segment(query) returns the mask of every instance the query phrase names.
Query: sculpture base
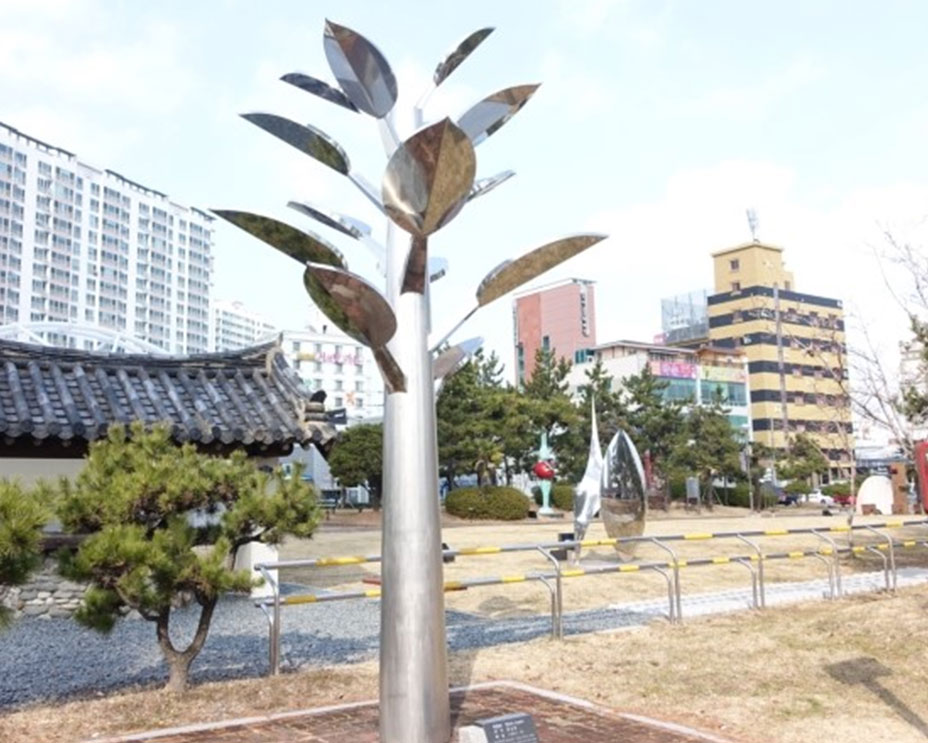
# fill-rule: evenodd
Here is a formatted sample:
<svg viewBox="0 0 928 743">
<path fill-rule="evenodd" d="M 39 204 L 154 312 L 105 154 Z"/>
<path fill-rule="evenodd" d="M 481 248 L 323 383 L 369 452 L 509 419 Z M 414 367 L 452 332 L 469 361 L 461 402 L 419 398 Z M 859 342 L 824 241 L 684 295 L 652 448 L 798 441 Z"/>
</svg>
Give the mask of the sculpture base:
<svg viewBox="0 0 928 743">
<path fill-rule="evenodd" d="M 552 517 L 556 517 L 562 514 L 549 506 L 547 507 L 541 507 L 537 512 L 537 516 Z"/>
<path fill-rule="evenodd" d="M 538 738 L 546 743 L 613 743 L 620 740 L 629 743 L 693 743 L 697 741 L 721 741 L 719 737 L 703 735 L 696 730 L 635 715 L 627 715 L 584 701 L 516 683 L 500 682 L 481 684 L 452 691 L 451 706 L 454 712 L 455 727 L 451 740 L 458 743 L 460 729 L 480 719 L 516 711 L 530 710 L 537 728 Z M 151 743 L 196 743 L 209 739 L 240 743 L 248 741 L 274 741 L 278 743 L 294 743 L 311 740 L 321 743 L 343 743 L 347 741 L 377 741 L 378 704 L 363 702 L 319 709 L 188 726 L 117 738 L 108 738 L 106 743 L 129 743 L 143 738 Z"/>
</svg>

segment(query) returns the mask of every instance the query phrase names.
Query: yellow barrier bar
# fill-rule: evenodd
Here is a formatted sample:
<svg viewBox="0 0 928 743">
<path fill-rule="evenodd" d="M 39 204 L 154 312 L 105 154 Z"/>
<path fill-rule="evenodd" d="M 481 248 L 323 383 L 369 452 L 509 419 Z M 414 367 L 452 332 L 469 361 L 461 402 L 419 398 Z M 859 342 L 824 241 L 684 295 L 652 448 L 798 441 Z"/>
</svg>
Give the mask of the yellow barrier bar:
<svg viewBox="0 0 928 743">
<path fill-rule="evenodd" d="M 619 566 L 619 572 L 634 572 L 639 570 L 641 566 L 634 564 L 623 564 Z"/>
<path fill-rule="evenodd" d="M 712 558 L 712 562 L 715 564 L 723 564 L 730 563 L 730 558 L 726 556 L 717 556 Z"/>
<path fill-rule="evenodd" d="M 789 532 L 785 529 L 770 529 L 764 531 L 764 535 L 769 536 L 774 536 L 787 535 Z"/>
<path fill-rule="evenodd" d="M 463 582 L 459 581 L 446 581 L 443 585 L 445 591 L 458 590 L 464 588 Z"/>
<path fill-rule="evenodd" d="M 688 564 L 686 560 L 678 560 L 676 564 L 679 567 L 686 567 Z M 669 564 L 668 562 L 668 567 L 674 567 L 674 563 L 670 562 Z"/>
<path fill-rule="evenodd" d="M 369 598 L 377 598 L 381 596 L 381 589 L 370 589 L 365 591 L 365 596 Z"/>
<path fill-rule="evenodd" d="M 346 556 L 342 557 L 321 558 L 316 561 L 316 566 L 325 566 L 342 565 L 359 564 L 368 561 L 364 556 Z"/>
<path fill-rule="evenodd" d="M 575 577 L 585 575 L 586 571 L 582 569 L 571 569 L 562 571 L 561 576 L 566 578 L 567 577 Z"/>
<path fill-rule="evenodd" d="M 900 520 L 901 521 L 892 521 L 886 522 L 886 527 L 889 528 L 896 528 L 904 526 L 904 522 Z"/>
<path fill-rule="evenodd" d="M 823 547 L 818 550 L 818 553 L 824 555 L 832 555 L 834 550 L 830 547 Z"/>
<path fill-rule="evenodd" d="M 918 543 L 914 540 L 907 540 L 903 542 L 903 546 L 906 547 L 912 547 L 916 545 Z"/>
<path fill-rule="evenodd" d="M 805 552 L 801 551 L 792 551 L 787 553 L 787 556 L 791 559 L 796 559 L 801 558 L 805 556 Z"/>
<path fill-rule="evenodd" d="M 458 554 L 463 555 L 494 554 L 502 551 L 500 547 L 490 546 L 483 546 L 481 547 L 462 548 L 457 550 Z"/>
<path fill-rule="evenodd" d="M 755 554 L 757 553 L 752 553 L 749 557 L 750 561 L 754 562 L 758 562 L 760 559 L 759 555 Z"/>
<path fill-rule="evenodd" d="M 526 580 L 525 575 L 505 575 L 500 577 L 503 583 L 509 583 L 522 582 Z"/>
<path fill-rule="evenodd" d="M 865 547 L 863 546 L 858 545 L 852 547 L 852 552 L 856 554 L 861 553 L 865 551 Z"/>
<path fill-rule="evenodd" d="M 846 525 L 839 526 L 834 526 L 829 528 L 829 532 L 846 532 L 851 531 L 851 527 Z"/>
<path fill-rule="evenodd" d="M 693 533 L 684 535 L 684 540 L 703 540 L 712 539 L 715 535 L 712 533 Z"/>
<path fill-rule="evenodd" d="M 318 596 L 311 594 L 306 594 L 304 595 L 300 595 L 287 597 L 281 601 L 282 605 L 293 605 L 309 603 L 313 603 L 318 601 Z"/>
<path fill-rule="evenodd" d="M 877 549 L 885 551 L 888 549 L 888 544 L 884 544 L 882 543 L 877 545 L 876 544 Z"/>
</svg>

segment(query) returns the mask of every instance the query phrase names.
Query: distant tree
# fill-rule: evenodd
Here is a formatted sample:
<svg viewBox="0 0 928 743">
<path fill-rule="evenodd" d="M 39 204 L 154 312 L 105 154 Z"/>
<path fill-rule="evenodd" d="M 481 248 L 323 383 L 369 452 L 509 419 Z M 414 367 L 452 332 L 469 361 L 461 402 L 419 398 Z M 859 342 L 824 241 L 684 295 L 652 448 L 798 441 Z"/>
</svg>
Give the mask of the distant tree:
<svg viewBox="0 0 928 743">
<path fill-rule="evenodd" d="M 667 475 L 665 464 L 678 444 L 684 428 L 683 406 L 681 402 L 667 398 L 664 393 L 668 385 L 654 376 L 646 366 L 641 373 L 627 377 L 622 381 L 618 416 L 620 424 L 626 428 L 641 455 L 649 450 L 653 467 L 662 474 Z"/>
<path fill-rule="evenodd" d="M 802 432 L 790 438 L 790 444 L 786 458 L 778 463 L 779 474 L 784 478 L 792 480 L 797 479 L 808 482 L 813 475 L 817 475 L 828 470 L 829 462 L 816 443 L 807 435 Z"/>
<path fill-rule="evenodd" d="M 710 405 L 694 406 L 686 413 L 680 436 L 676 437 L 674 446 L 665 460 L 665 469 L 673 469 L 678 476 L 697 475 L 703 487 L 710 492 L 716 479 L 737 480 L 744 478 L 741 468 L 741 446 L 727 416 L 727 412 L 717 400 Z M 711 504 L 711 499 L 707 499 L 707 503 Z"/>
<path fill-rule="evenodd" d="M 567 378 L 571 369 L 571 363 L 564 358 L 556 359 L 554 350 L 538 349 L 532 374 L 530 380 L 524 384 L 522 390 L 528 406 L 526 411 L 531 423 L 532 443 L 524 454 L 520 463 L 523 469 L 530 470 L 535 461 L 540 435 L 543 431 L 547 434 L 549 446 L 555 454 L 558 476 L 573 480 L 580 479 L 586 459 L 586 446 L 582 442 L 581 416 L 569 395 Z"/>
<path fill-rule="evenodd" d="M 328 458 L 328 464 L 332 476 L 338 479 L 340 485 L 344 487 L 366 486 L 369 490 L 373 507 L 380 508 L 383 478 L 383 424 L 359 424 L 350 427 L 340 434 Z"/>
<path fill-rule="evenodd" d="M 61 480 L 59 515 L 67 532 L 87 534 L 75 554 L 62 558 L 62 574 L 91 583 L 75 619 L 86 626 L 107 633 L 126 610 L 134 610 L 156 626 L 157 640 L 169 668 L 169 689 L 180 691 L 187 686 L 190 665 L 204 646 L 217 602 L 226 592 L 246 592 L 257 582 L 248 571 L 232 569 L 238 549 L 251 542 L 277 543 L 286 535 L 310 537 L 319 520 L 314 490 L 299 478 L 299 469 L 288 480 L 279 468 L 272 473 L 261 472 L 240 450 L 222 459 L 201 454 L 191 445 L 176 446 L 164 427 L 147 432 L 136 423 L 128 433 L 123 426 L 112 426 L 106 439 L 91 444 L 84 468 L 74 481 Z M 194 602 L 199 606 L 199 619 L 192 641 L 181 649 L 169 633 L 174 606 Z"/>
<path fill-rule="evenodd" d="M 41 539 L 42 529 L 48 519 L 48 512 L 37 492 L 24 489 L 18 482 L 0 479 L 0 628 L 7 626 L 13 613 L 2 602 L 9 588 L 26 582 L 41 559 Z"/>
</svg>

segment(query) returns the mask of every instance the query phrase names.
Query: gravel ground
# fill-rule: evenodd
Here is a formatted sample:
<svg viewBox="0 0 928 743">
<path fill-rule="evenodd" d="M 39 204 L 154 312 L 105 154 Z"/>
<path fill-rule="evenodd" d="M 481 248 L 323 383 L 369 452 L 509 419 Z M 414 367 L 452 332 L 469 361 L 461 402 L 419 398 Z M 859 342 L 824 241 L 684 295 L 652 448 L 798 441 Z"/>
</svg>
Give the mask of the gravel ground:
<svg viewBox="0 0 928 743">
<path fill-rule="evenodd" d="M 108 637 L 84 628 L 67 619 L 40 619 L 24 617 L 0 637 L 0 709 L 43 701 L 103 695 L 120 687 L 162 683 L 167 676 L 152 624 L 140 619 L 122 620 Z M 282 666 L 289 671 L 303 666 L 354 662 L 376 656 L 379 625 L 379 603 L 370 599 L 288 607 L 283 612 Z M 267 673 L 267 620 L 248 598 L 228 598 L 217 607 L 207 643 L 191 669 L 193 682 L 257 676 Z M 447 612 L 449 646 L 455 651 L 530 640 L 550 633 L 550 617 L 540 616 L 502 620 L 489 620 L 457 612 Z M 571 634 L 636 627 L 666 617 L 667 600 L 649 600 L 581 612 L 564 613 L 565 634 Z M 743 610 L 750 607 L 750 589 L 682 597 L 684 616 Z M 825 580 L 802 583 L 773 584 L 767 587 L 767 606 L 823 597 L 827 589 Z M 844 578 L 845 592 L 875 591 L 883 586 L 883 573 L 850 575 Z M 172 629 L 178 639 L 192 636 L 198 612 L 177 610 Z M 905 568 L 898 571 L 899 587 L 928 581 L 928 569 Z"/>
</svg>

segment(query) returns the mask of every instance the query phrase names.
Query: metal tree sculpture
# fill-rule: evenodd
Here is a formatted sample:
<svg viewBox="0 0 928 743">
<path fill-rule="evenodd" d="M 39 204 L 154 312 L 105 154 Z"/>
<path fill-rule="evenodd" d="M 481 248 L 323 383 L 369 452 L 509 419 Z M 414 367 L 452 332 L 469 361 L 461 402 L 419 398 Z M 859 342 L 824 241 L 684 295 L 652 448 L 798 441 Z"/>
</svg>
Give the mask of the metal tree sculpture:
<svg viewBox="0 0 928 743">
<path fill-rule="evenodd" d="M 475 146 L 504 126 L 525 104 L 538 86 L 526 85 L 504 89 L 479 101 L 455 122 L 448 118 L 422 127 L 407 139 L 401 141 L 392 122 L 398 83 L 386 59 L 372 43 L 351 29 L 326 21 L 324 33 L 325 54 L 339 88 L 299 72 L 286 75 L 281 79 L 351 112 L 376 117 L 388 160 L 379 190 L 353 168 L 346 153 L 333 139 L 315 128 L 266 113 L 245 114 L 244 118 L 351 180 L 388 218 L 386 245 L 379 245 L 363 222 L 303 203 L 290 202 L 298 212 L 364 244 L 374 252 L 385 277 L 385 293 L 348 269 L 340 252 L 317 236 L 260 215 L 219 210 L 215 213 L 304 264 L 304 286 L 314 302 L 341 330 L 371 348 L 385 382 L 381 629 L 380 634 L 380 739 L 386 743 L 442 743 L 450 739 L 450 726 L 438 488 L 435 388 L 443 376 L 454 372 L 480 344 L 469 340 L 433 358 L 433 353 L 464 321 L 430 345 L 429 284 L 447 273 L 447 261 L 429 255 L 428 237 L 449 223 L 468 202 L 489 192 L 513 175 L 511 170 L 477 181 Z M 492 271 L 478 287 L 476 310 L 603 239 L 605 235 L 580 235 L 554 241 Z M 429 88 L 413 111 L 417 126 L 421 126 L 425 100 L 491 32 L 489 27 L 470 34 L 439 62 Z M 409 234 L 409 242 L 397 240 L 397 226 Z"/>
</svg>

